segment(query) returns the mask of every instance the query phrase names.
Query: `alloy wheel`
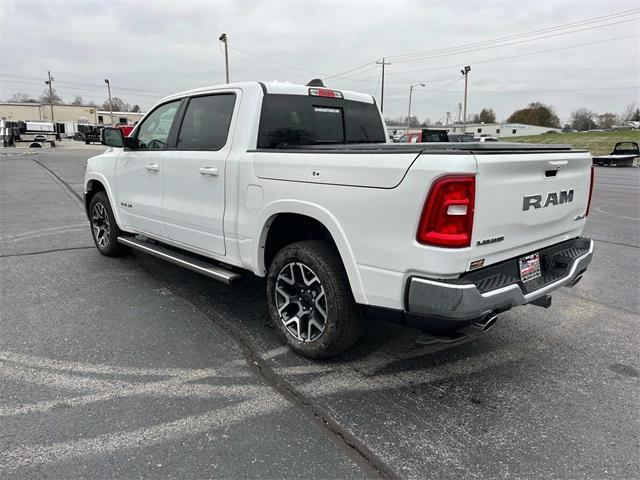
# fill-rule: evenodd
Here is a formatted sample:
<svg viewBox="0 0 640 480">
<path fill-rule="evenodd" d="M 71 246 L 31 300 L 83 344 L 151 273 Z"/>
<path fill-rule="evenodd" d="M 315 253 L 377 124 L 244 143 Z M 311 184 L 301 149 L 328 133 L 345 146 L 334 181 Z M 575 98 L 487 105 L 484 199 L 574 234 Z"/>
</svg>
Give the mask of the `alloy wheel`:
<svg viewBox="0 0 640 480">
<path fill-rule="evenodd" d="M 104 248 L 109 244 L 111 230 L 108 215 L 105 207 L 102 203 L 98 202 L 93 206 L 92 217 L 92 226 L 96 242 L 100 248 Z"/>
<path fill-rule="evenodd" d="M 327 319 L 327 302 L 325 292 L 321 282 L 316 273 L 305 264 L 298 262 L 290 262 L 282 268 L 276 280 L 275 289 L 275 301 L 279 318 L 289 334 L 299 341 L 304 342 L 311 342 L 317 340 L 324 331 Z"/>
</svg>

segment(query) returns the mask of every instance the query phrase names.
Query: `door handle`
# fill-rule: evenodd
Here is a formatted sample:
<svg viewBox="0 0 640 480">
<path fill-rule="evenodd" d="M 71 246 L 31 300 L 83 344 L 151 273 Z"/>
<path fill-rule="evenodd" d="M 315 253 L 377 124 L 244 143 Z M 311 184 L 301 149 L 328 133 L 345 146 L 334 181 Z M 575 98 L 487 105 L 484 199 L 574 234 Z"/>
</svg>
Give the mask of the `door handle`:
<svg viewBox="0 0 640 480">
<path fill-rule="evenodd" d="M 145 164 L 144 166 L 148 171 L 152 171 L 156 172 L 159 171 L 159 165 L 157 164 Z"/>
<path fill-rule="evenodd" d="M 203 167 L 199 169 L 200 174 L 203 175 L 215 176 L 217 177 L 219 173 L 218 168 L 212 167 Z"/>
</svg>

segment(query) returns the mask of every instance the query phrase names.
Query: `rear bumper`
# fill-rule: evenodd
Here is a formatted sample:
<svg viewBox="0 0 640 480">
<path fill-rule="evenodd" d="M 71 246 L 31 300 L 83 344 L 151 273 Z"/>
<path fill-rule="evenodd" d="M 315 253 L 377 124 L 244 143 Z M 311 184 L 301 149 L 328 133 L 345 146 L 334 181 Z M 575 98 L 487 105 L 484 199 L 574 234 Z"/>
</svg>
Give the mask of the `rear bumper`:
<svg viewBox="0 0 640 480">
<path fill-rule="evenodd" d="M 542 274 L 540 278 L 523 284 L 519 279 L 517 258 L 466 274 L 454 281 L 436 280 L 417 277 L 410 278 L 407 285 L 406 310 L 411 316 L 426 317 L 464 322 L 483 318 L 490 314 L 507 310 L 515 306 L 527 304 L 562 286 L 576 284 L 592 260 L 594 241 L 584 238 L 577 238 L 547 248 L 540 251 Z"/>
</svg>

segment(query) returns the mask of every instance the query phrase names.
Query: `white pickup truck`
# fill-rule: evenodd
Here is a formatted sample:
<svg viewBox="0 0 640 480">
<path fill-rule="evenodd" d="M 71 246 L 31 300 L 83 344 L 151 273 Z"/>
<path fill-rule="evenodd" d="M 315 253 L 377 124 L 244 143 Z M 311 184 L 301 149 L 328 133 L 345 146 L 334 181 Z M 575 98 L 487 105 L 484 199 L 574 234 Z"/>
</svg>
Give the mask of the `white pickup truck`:
<svg viewBox="0 0 640 480">
<path fill-rule="evenodd" d="M 319 80 L 306 84 L 246 82 L 193 90 L 167 97 L 152 109 L 126 139 L 119 129 L 104 128 L 103 143 L 112 148 L 88 160 L 84 187 L 86 208 L 96 246 L 102 255 L 115 256 L 132 247 L 230 284 L 248 272 L 265 278 L 269 316 L 296 352 L 312 357 L 330 356 L 353 345 L 369 315 L 433 329 L 457 329 L 476 324 L 487 329 L 499 313 L 526 303 L 549 307 L 551 290 L 578 282 L 591 260 L 594 242 L 581 236 L 588 213 L 593 179 L 590 153 L 564 146 L 497 143 L 388 144 L 384 121 L 371 95 L 328 89 Z"/>
</svg>

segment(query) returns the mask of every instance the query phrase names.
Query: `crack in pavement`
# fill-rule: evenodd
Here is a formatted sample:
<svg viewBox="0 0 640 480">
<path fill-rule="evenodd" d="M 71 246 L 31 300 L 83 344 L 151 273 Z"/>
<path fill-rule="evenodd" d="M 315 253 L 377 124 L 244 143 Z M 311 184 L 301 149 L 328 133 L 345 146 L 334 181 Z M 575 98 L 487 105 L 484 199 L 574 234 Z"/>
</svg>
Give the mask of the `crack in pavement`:
<svg viewBox="0 0 640 480">
<path fill-rule="evenodd" d="M 0 258 L 9 258 L 27 256 L 39 255 L 52 253 L 66 251 L 70 251 L 92 249 L 96 246 L 92 245 L 90 246 L 67 247 L 65 248 L 51 249 L 47 250 L 30 252 L 22 253 L 8 254 L 0 255 Z"/>
</svg>

